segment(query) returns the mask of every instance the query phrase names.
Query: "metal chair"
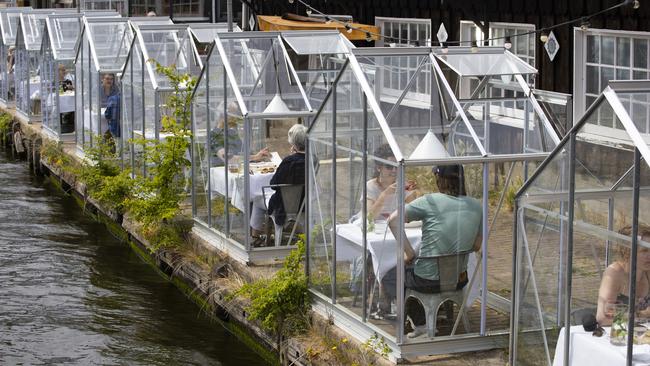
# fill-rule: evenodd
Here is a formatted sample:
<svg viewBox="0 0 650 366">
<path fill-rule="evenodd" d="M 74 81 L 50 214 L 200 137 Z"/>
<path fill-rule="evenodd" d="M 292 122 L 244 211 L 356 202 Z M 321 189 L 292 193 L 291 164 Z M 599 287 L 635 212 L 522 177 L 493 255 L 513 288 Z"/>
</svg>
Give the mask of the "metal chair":
<svg viewBox="0 0 650 366">
<path fill-rule="evenodd" d="M 416 258 L 419 260 L 436 260 L 438 265 L 440 288 L 440 292 L 436 293 L 423 293 L 407 288 L 405 290 L 405 299 L 412 297 L 418 300 L 423 306 L 425 313 L 428 337 L 435 337 L 437 316 L 442 304 L 448 301 L 452 301 L 460 307 L 459 314 L 462 318 L 464 326 L 466 332 L 469 332 L 469 321 L 463 303 L 465 292 L 468 290 L 466 285 L 461 289 L 457 289 L 459 278 L 460 269 L 467 266 L 468 259 L 468 255 L 474 251 L 470 250 L 461 252 Z"/>
<path fill-rule="evenodd" d="M 280 192 L 285 213 L 285 224 L 290 221 L 294 221 L 288 243 L 290 244 L 297 230 L 304 207 L 304 184 L 275 184 L 275 185 L 262 186 L 263 199 L 266 210 L 268 213 L 268 203 L 266 191 L 268 189 L 272 189 L 278 192 Z M 274 227 L 274 245 L 279 247 L 282 243 L 282 240 L 284 225 L 279 225 L 275 214 L 271 214 L 267 216 L 273 221 Z M 269 237 L 269 231 L 267 228 L 267 242 Z"/>
</svg>

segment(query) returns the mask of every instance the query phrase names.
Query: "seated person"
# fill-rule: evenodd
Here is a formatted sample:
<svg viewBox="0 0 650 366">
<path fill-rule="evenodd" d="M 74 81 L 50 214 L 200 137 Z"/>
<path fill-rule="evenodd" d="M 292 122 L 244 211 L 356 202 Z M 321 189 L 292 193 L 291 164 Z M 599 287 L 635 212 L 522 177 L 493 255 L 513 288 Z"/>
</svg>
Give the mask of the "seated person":
<svg viewBox="0 0 650 366">
<path fill-rule="evenodd" d="M 433 169 L 439 193 L 426 194 L 405 206 L 405 223 L 422 219 L 422 242 L 419 255 L 423 257 L 455 253 L 470 250 L 476 251 L 480 249 L 482 210 L 480 202 L 476 199 L 466 196 L 463 169 L 460 165 L 438 166 Z M 417 256 L 404 231 L 404 260 L 406 264 L 404 280 L 404 287 L 423 293 L 436 293 L 440 291 L 437 263 L 434 259 L 416 259 Z M 407 335 L 410 339 L 426 332 L 426 321 L 424 311 L 418 301 L 407 301 L 406 306 L 406 313 L 410 318 L 415 329 Z M 396 268 L 385 274 L 382 287 L 391 298 L 396 297 Z M 398 238 L 400 236 L 397 210 L 391 214 L 388 224 L 394 236 Z M 464 288 L 468 281 L 465 261 L 459 269 L 458 280 L 458 289 Z"/>
<path fill-rule="evenodd" d="M 226 133 L 228 140 L 228 148 L 229 160 L 236 160 L 235 163 L 239 162 L 240 157 L 236 157 L 237 154 L 241 154 L 243 149 L 243 140 L 245 132 L 244 130 L 243 121 L 235 116 L 229 115 L 228 118 L 227 128 L 226 129 L 224 118 L 220 119 L 216 128 L 211 130 L 209 135 L 210 141 L 210 148 L 212 152 L 211 162 L 211 166 L 224 166 L 226 159 L 226 148 L 225 150 Z M 257 153 L 249 155 L 249 160 L 254 162 L 263 161 L 270 158 L 270 150 L 266 147 L 259 150 Z M 229 113 L 232 113 L 238 106 L 231 104 L 228 107 Z"/>
<path fill-rule="evenodd" d="M 278 184 L 305 184 L 305 147 L 307 135 L 307 128 L 301 124 L 296 124 L 289 129 L 288 134 L 288 141 L 291 146 L 290 150 L 292 154 L 284 158 L 278 167 L 270 182 L 271 185 Z M 263 198 L 253 201 L 251 216 L 251 232 L 257 244 L 261 244 L 262 239 L 260 237 L 264 229 L 264 224 L 265 212 Z M 268 204 L 268 214 L 274 214 L 278 225 L 282 225 L 285 223 L 284 208 L 280 190 L 277 190 L 271 197 Z"/>
<path fill-rule="evenodd" d="M 599 325 L 604 326 L 611 325 L 613 319 L 616 303 L 628 305 L 630 260 L 631 254 L 631 248 L 627 245 L 619 243 L 616 247 L 618 259 L 609 265 L 604 271 L 599 290 L 597 311 L 596 318 Z M 650 316 L 650 249 L 643 247 L 639 244 L 637 255 L 636 296 L 636 310 L 639 315 L 646 317 Z M 638 234 L 642 241 L 650 242 L 650 227 L 639 225 Z M 631 236 L 632 227 L 629 226 L 622 229 L 620 233 L 627 236 Z"/>
<path fill-rule="evenodd" d="M 397 197 L 396 193 L 397 185 L 396 181 L 397 171 L 397 167 L 376 161 L 373 176 L 366 184 L 366 194 L 368 217 L 375 219 L 387 219 L 390 214 L 396 210 Z M 378 147 L 374 152 L 375 156 L 386 160 L 395 161 L 394 154 L 387 143 Z M 406 189 L 406 203 L 410 202 L 418 196 L 414 193 L 415 186 L 415 182 L 408 182 Z"/>
</svg>

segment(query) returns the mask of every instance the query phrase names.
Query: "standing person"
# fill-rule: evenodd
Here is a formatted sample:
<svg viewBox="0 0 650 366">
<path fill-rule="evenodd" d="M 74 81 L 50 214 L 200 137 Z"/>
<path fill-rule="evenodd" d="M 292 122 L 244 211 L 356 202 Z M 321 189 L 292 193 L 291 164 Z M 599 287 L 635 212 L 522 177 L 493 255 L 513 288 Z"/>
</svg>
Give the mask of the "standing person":
<svg viewBox="0 0 650 366">
<path fill-rule="evenodd" d="M 629 294 L 629 279 L 630 271 L 631 251 L 630 247 L 624 244 L 618 243 L 616 250 L 618 258 L 605 269 L 602 279 L 599 290 L 597 311 L 596 318 L 599 325 L 604 326 L 611 325 L 613 319 L 616 304 L 629 305 L 628 292 Z M 650 316 L 650 249 L 639 244 L 637 256 L 636 297 L 635 311 L 642 316 L 646 317 Z M 639 225 L 638 234 L 642 241 L 650 242 L 650 227 Z M 631 236 L 632 226 L 628 226 L 619 231 L 620 233 L 627 236 Z"/>
<path fill-rule="evenodd" d="M 113 151 L 115 150 L 114 139 L 120 136 L 120 92 L 115 82 L 115 74 L 107 73 L 102 76 L 102 85 L 100 93 L 100 108 L 104 109 L 103 116 L 107 123 L 105 131 L 103 133 L 105 140 L 112 141 L 113 147 Z"/>
<path fill-rule="evenodd" d="M 406 205 L 404 222 L 422 220 L 422 242 L 419 255 L 423 257 L 457 253 L 470 250 L 476 251 L 480 249 L 481 241 L 480 233 L 482 216 L 481 204 L 477 199 L 466 196 L 463 167 L 459 165 L 438 166 L 433 169 L 439 192 L 427 194 Z M 395 238 L 403 237 L 404 243 L 404 260 L 406 264 L 404 280 L 404 287 L 423 293 L 440 293 L 437 261 L 429 259 L 417 259 L 417 254 L 408 239 L 405 232 L 400 233 L 397 210 L 390 215 L 388 225 Z M 406 302 L 406 313 L 411 320 L 415 330 L 406 336 L 413 338 L 426 333 L 426 323 L 425 314 L 421 304 L 415 300 Z M 396 281 L 396 268 L 387 273 L 383 280 L 383 288 L 393 299 L 396 295 L 396 289 L 398 285 Z M 458 279 L 458 289 L 462 289 L 468 282 L 467 271 L 467 257 L 459 264 Z"/>
</svg>

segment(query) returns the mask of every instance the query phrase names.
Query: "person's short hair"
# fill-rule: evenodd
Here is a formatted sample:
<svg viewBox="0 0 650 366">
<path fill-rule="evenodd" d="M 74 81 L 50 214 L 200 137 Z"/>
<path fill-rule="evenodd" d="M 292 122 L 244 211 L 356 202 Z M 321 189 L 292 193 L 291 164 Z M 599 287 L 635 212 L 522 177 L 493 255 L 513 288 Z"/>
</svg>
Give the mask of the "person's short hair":
<svg viewBox="0 0 650 366">
<path fill-rule="evenodd" d="M 456 164 L 446 165 L 436 166 L 432 168 L 432 171 L 436 177 L 438 188 L 445 193 L 457 196 L 463 196 L 467 194 L 465 185 L 464 172 L 462 165 Z"/>
<path fill-rule="evenodd" d="M 464 171 L 462 165 L 456 164 L 452 165 L 437 166 L 432 169 L 433 173 L 439 176 L 448 177 L 460 177 L 462 176 Z"/>
<path fill-rule="evenodd" d="M 307 133 L 307 129 L 304 125 L 300 124 L 295 124 L 289 129 L 288 134 L 288 142 L 296 147 L 300 151 L 304 151 L 306 146 Z"/>
</svg>

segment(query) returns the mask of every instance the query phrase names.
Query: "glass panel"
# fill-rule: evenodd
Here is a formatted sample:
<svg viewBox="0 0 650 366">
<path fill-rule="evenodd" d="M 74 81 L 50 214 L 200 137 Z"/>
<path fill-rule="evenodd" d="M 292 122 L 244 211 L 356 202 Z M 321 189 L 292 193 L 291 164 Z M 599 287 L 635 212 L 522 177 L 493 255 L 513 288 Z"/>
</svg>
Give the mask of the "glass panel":
<svg viewBox="0 0 650 366">
<path fill-rule="evenodd" d="M 623 66 L 630 67 L 630 38 L 616 37 L 617 46 L 616 55 L 617 59 L 616 66 Z"/>
<path fill-rule="evenodd" d="M 89 22 L 87 31 L 90 31 L 91 45 L 94 50 L 93 56 L 98 58 L 94 61 L 98 63 L 100 68 L 110 70 L 121 70 L 123 66 L 127 56 L 133 36 L 131 28 L 127 22 L 123 21 L 119 22 L 109 22 L 93 23 Z"/>
<path fill-rule="evenodd" d="M 300 55 L 313 54 L 343 54 L 349 52 L 346 46 L 342 41 L 338 33 L 325 35 L 314 35 L 308 36 L 295 34 L 283 33 L 282 37 L 296 53 Z"/>
<path fill-rule="evenodd" d="M 299 84 L 295 82 L 291 62 L 285 56 L 278 37 L 271 37 L 267 38 L 259 38 L 221 39 L 225 53 L 222 57 L 228 60 L 232 69 L 237 85 L 245 97 L 245 102 L 249 112 L 259 113 L 281 111 L 306 111 L 307 107 L 300 90 Z"/>
<path fill-rule="evenodd" d="M 599 36 L 589 35 L 587 37 L 587 62 L 595 63 L 599 63 L 600 59 L 599 56 L 600 45 L 599 40 Z"/>
<path fill-rule="evenodd" d="M 601 36 L 601 64 L 615 65 L 615 57 L 616 53 L 615 52 L 616 38 L 608 36 Z"/>
<path fill-rule="evenodd" d="M 645 39 L 634 39 L 633 42 L 634 64 L 633 66 L 639 68 L 644 68 L 644 69 L 648 67 L 648 41 Z"/>
<path fill-rule="evenodd" d="M 453 69 L 461 76 L 482 76 L 487 75 L 518 74 L 525 74 L 536 73 L 535 69 L 517 57 L 509 53 L 489 53 L 485 52 L 471 53 L 468 51 L 461 51 L 461 53 L 436 54 L 436 57 Z"/>
<path fill-rule="evenodd" d="M 336 252 L 338 257 L 334 258 L 334 247 L 333 224 L 335 220 L 332 209 L 335 197 L 332 176 L 333 153 L 332 138 L 332 130 L 334 123 L 334 106 L 333 99 L 331 98 L 325 102 L 310 129 L 308 166 L 309 214 L 307 220 L 310 240 L 308 256 L 309 266 L 309 283 L 312 288 L 328 297 L 333 296 L 333 273 L 335 261 L 347 259 L 352 260 L 361 256 L 358 247 L 348 247 L 337 244 Z"/>
<path fill-rule="evenodd" d="M 568 191 L 568 152 L 570 148 L 567 142 L 558 154 L 548 162 L 541 172 L 529 182 L 529 186 L 518 201 L 517 224 L 516 300 L 518 309 L 518 319 L 515 319 L 517 330 L 515 341 L 517 361 L 526 364 L 544 364 L 552 362 L 554 348 L 557 341 L 559 327 L 562 323 L 562 305 L 563 275 L 566 264 L 564 260 L 567 242 L 566 231 L 566 222 Z"/>
<path fill-rule="evenodd" d="M 591 66 L 587 65 L 586 80 L 586 92 L 592 94 L 599 94 L 600 91 L 598 83 L 599 81 L 599 77 L 598 73 L 600 68 L 596 66 Z"/>
</svg>

